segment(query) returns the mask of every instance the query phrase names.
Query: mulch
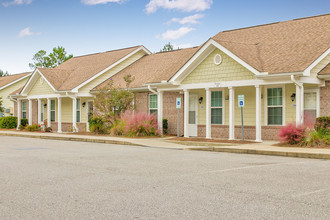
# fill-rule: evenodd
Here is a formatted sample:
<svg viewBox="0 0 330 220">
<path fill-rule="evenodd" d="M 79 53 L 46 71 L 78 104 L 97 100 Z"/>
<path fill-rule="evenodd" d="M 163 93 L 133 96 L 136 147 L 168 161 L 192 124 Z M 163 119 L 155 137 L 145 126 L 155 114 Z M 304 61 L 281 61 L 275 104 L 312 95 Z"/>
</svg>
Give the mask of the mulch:
<svg viewBox="0 0 330 220">
<path fill-rule="evenodd" d="M 259 143 L 254 141 L 238 140 L 234 140 L 216 139 L 212 139 L 200 138 L 196 138 L 188 137 L 190 138 L 180 137 L 174 137 L 167 140 L 174 141 L 183 141 L 198 142 L 202 142 L 219 143 L 223 143 L 240 144 L 244 144 Z"/>
</svg>

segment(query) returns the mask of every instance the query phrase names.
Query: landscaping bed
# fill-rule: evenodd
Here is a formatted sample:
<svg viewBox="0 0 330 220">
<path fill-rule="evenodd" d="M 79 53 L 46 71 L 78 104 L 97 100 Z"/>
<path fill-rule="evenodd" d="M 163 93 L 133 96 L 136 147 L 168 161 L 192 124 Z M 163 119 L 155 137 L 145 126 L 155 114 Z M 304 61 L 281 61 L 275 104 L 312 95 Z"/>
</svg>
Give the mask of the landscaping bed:
<svg viewBox="0 0 330 220">
<path fill-rule="evenodd" d="M 167 139 L 168 141 L 172 141 L 189 142 L 197 142 L 212 143 L 229 144 L 246 144 L 259 143 L 254 141 L 238 140 L 234 140 L 216 139 L 210 139 L 194 137 L 184 138 L 186 137 L 175 137 Z"/>
</svg>

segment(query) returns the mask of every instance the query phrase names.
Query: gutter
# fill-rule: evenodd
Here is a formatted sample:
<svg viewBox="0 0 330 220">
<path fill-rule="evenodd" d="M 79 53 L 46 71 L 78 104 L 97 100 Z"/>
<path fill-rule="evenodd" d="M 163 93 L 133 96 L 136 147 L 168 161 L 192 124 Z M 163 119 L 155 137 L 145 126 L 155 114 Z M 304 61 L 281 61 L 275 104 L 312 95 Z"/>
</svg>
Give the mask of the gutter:
<svg viewBox="0 0 330 220">
<path fill-rule="evenodd" d="M 150 85 L 148 85 L 148 90 L 157 95 L 159 93 L 157 92 L 156 91 L 152 89 Z"/>
<path fill-rule="evenodd" d="M 292 81 L 301 88 L 302 87 L 302 83 L 298 82 L 295 78 L 293 74 L 291 76 L 291 81 Z"/>
</svg>

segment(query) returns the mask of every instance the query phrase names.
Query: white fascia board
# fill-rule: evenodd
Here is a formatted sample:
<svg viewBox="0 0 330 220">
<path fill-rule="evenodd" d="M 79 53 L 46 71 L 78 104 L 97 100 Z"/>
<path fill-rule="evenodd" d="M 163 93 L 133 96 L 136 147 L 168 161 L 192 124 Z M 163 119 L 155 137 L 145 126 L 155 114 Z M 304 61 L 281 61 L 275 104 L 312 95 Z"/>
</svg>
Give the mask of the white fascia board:
<svg viewBox="0 0 330 220">
<path fill-rule="evenodd" d="M 148 54 L 150 54 L 150 51 L 148 50 L 143 46 L 141 46 L 129 54 L 119 60 L 105 69 L 100 72 L 87 80 L 70 91 L 77 93 L 80 88 L 86 85 L 90 82 L 97 78 L 103 74 L 119 64 L 141 50 Z"/>
<path fill-rule="evenodd" d="M 269 78 L 267 79 L 280 78 L 285 76 L 289 76 L 290 77 L 292 75 L 298 76 L 302 76 L 304 74 L 301 72 L 295 72 L 291 73 L 277 73 L 271 74 L 259 75 L 255 77 L 262 79 L 260 78 Z"/>
<path fill-rule="evenodd" d="M 159 91 L 169 91 L 186 90 L 201 89 L 210 88 L 210 89 L 214 88 L 235 87 L 253 86 L 260 85 L 258 86 L 265 85 L 276 85 L 287 84 L 291 84 L 293 83 L 290 78 L 287 77 L 285 78 L 273 80 L 262 80 L 264 79 L 247 80 L 230 81 L 220 82 L 203 83 L 189 84 L 181 84 L 180 86 L 169 88 L 159 88 Z M 307 77 L 301 77 L 299 81 L 299 82 L 309 84 L 322 85 L 323 81 L 315 78 Z"/>
<path fill-rule="evenodd" d="M 222 51 L 239 63 L 252 72 L 256 75 L 261 75 L 261 73 L 250 65 L 248 64 L 233 53 L 217 42 L 212 39 L 210 39 L 215 46 Z"/>
<path fill-rule="evenodd" d="M 21 92 L 22 95 L 27 95 L 26 91 L 29 87 L 30 86 L 31 88 L 29 89 L 32 89 L 32 85 L 31 84 L 31 83 L 34 78 L 34 83 L 36 82 L 37 78 L 36 79 L 36 74 L 39 74 L 47 83 L 52 89 L 54 92 L 58 92 L 57 91 L 53 86 L 46 78 L 37 68 L 33 73 L 29 80 L 26 84 Z"/>
<path fill-rule="evenodd" d="M 2 90 L 20 81 L 26 78 L 31 76 L 33 74 L 31 73 L 14 81 L 0 88 L 0 90 Z"/>
<path fill-rule="evenodd" d="M 303 71 L 303 75 L 306 76 L 310 76 L 310 71 L 319 63 L 330 53 L 330 48 L 329 48 L 320 56 L 310 65 Z"/>
<path fill-rule="evenodd" d="M 321 80 L 317 78 L 311 77 L 300 77 L 299 82 L 306 84 L 310 84 L 321 85 L 324 83 L 324 80 Z"/>
<path fill-rule="evenodd" d="M 188 73 L 186 73 L 190 66 L 191 67 L 195 61 L 202 56 L 203 53 L 208 49 L 210 50 L 205 54 L 209 54 L 208 55 L 213 52 L 215 48 L 210 49 L 208 48 L 212 45 L 211 44 L 209 40 L 203 47 L 199 49 L 195 55 L 191 58 L 190 59 L 169 81 L 171 83 L 178 83 L 180 82 L 192 71 L 201 63 L 203 59 L 202 59 L 196 64 L 194 66 Z M 203 56 L 204 59 L 207 56 Z"/>
<path fill-rule="evenodd" d="M 198 52 L 178 71 L 171 79 L 170 82 L 173 82 L 178 81 L 178 80 L 182 74 L 195 62 L 203 53 L 206 50 L 212 45 L 220 50 L 239 63 L 247 69 L 256 75 L 265 75 L 269 74 L 265 72 L 261 73 L 250 65 L 231 52 L 223 46 L 217 42 L 212 39 L 209 39 L 202 48 L 200 48 Z M 182 77 L 180 78 L 184 78 L 181 81 L 186 77 Z M 211 52 L 207 54 L 209 55 Z M 212 51 L 213 52 L 214 48 Z"/>
</svg>

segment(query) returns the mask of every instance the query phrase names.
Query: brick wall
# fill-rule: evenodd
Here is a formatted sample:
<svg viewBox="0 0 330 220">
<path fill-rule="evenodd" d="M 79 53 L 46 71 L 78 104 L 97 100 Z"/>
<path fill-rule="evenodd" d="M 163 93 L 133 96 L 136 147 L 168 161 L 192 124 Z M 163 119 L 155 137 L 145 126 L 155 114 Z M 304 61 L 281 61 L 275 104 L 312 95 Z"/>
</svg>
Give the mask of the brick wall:
<svg viewBox="0 0 330 220">
<path fill-rule="evenodd" d="M 163 118 L 169 119 L 168 120 L 168 134 L 172 135 L 176 135 L 177 133 L 177 121 L 178 115 L 176 107 L 176 99 L 177 97 L 181 97 L 182 103 L 181 108 L 179 113 L 180 115 L 180 119 L 179 134 L 180 136 L 184 134 L 184 110 L 183 106 L 184 106 L 183 94 L 181 94 L 177 92 L 165 92 L 163 95 Z"/>
<path fill-rule="evenodd" d="M 320 87 L 320 116 L 330 116 L 330 81 L 326 81 L 325 83 L 325 87 Z"/>
<path fill-rule="evenodd" d="M 184 95 L 177 92 L 164 92 L 163 97 L 163 118 L 164 118 L 168 119 L 168 134 L 172 135 L 176 135 L 177 133 L 177 111 L 175 103 L 176 103 L 176 99 L 177 97 L 181 97 L 182 101 L 182 107 L 180 111 L 180 127 L 179 132 L 180 136 L 183 135 L 184 131 L 183 132 L 184 127 L 183 122 L 184 124 L 184 111 L 183 107 L 184 105 L 183 96 Z M 136 93 L 135 96 L 135 111 L 138 112 L 143 112 L 148 113 L 149 111 L 149 94 L 152 94 L 147 92 L 142 92 L 144 93 Z"/>
<path fill-rule="evenodd" d="M 278 133 L 281 126 L 262 126 L 262 140 L 279 140 L 278 137 Z M 229 126 L 225 125 L 212 125 L 211 128 L 211 137 L 214 138 L 223 138 L 228 139 L 229 137 Z M 256 136 L 255 130 L 255 126 L 244 126 L 244 135 L 245 139 L 250 140 L 255 140 Z M 206 126 L 204 125 L 198 125 L 198 137 L 205 137 L 206 135 Z M 242 130 L 241 126 L 235 126 L 235 138 L 237 139 L 241 139 L 242 137 Z"/>
<path fill-rule="evenodd" d="M 63 122 L 62 125 L 62 132 L 72 132 L 72 123 L 67 123 Z M 87 127 L 86 123 L 77 123 L 77 125 L 79 132 L 84 132 L 86 131 L 86 127 Z M 51 126 L 53 132 L 57 132 L 58 130 L 58 124 L 57 122 L 53 122 L 52 121 Z"/>
</svg>

